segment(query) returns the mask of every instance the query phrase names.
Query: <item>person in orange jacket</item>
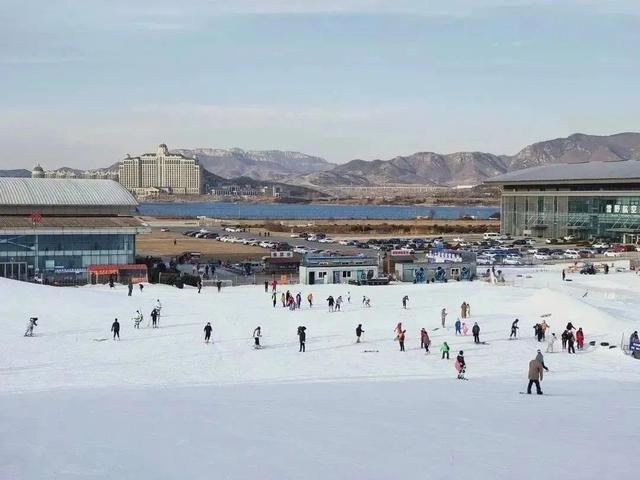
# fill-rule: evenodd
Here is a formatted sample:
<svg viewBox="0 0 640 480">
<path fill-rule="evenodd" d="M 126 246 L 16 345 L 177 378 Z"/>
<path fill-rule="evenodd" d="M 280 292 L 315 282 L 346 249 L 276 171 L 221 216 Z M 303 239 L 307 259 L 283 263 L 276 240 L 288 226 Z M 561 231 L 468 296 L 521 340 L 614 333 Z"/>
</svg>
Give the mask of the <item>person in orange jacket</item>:
<svg viewBox="0 0 640 480">
<path fill-rule="evenodd" d="M 584 341 L 584 334 L 581 327 L 580 327 L 576 333 L 576 341 L 578 349 L 578 350 L 582 350 L 583 349 Z"/>
<path fill-rule="evenodd" d="M 398 335 L 398 339 L 400 346 L 400 351 L 404 352 L 405 350 L 404 345 L 406 330 L 402 330 L 400 334 Z"/>
</svg>

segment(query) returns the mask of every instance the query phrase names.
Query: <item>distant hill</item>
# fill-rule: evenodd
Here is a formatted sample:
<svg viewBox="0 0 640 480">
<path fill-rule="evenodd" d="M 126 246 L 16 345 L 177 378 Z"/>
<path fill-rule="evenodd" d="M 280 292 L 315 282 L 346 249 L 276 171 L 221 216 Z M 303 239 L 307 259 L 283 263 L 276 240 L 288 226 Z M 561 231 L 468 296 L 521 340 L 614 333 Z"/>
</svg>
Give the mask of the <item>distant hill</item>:
<svg viewBox="0 0 640 480">
<path fill-rule="evenodd" d="M 30 170 L 22 169 L 13 169 L 11 170 L 0 170 L 0 177 L 18 177 L 20 178 L 31 177 L 31 172 Z"/>
</svg>

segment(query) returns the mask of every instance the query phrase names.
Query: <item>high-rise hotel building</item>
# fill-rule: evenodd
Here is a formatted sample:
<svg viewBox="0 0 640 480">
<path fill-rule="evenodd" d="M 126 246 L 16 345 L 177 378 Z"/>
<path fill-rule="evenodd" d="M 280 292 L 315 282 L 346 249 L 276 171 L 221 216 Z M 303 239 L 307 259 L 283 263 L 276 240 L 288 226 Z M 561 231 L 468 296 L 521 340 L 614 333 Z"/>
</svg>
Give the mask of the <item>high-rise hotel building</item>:
<svg viewBox="0 0 640 480">
<path fill-rule="evenodd" d="M 201 193 L 201 169 L 196 159 L 177 154 L 170 153 L 166 145 L 161 143 L 155 153 L 146 153 L 136 157 L 127 156 L 119 165 L 119 181 L 126 188 L 135 194 L 144 195 L 149 193 L 153 189 L 175 194 L 196 195 Z"/>
</svg>

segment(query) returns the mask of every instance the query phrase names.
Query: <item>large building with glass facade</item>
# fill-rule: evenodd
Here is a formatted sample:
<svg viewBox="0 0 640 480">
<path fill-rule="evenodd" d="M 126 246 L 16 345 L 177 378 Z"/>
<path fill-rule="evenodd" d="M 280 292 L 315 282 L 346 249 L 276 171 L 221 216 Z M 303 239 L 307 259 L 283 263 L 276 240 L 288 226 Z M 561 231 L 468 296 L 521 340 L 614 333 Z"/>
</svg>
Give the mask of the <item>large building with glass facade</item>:
<svg viewBox="0 0 640 480">
<path fill-rule="evenodd" d="M 502 187 L 501 221 L 502 233 L 514 235 L 529 235 L 537 237 L 556 238 L 571 235 L 578 239 L 604 239 L 628 243 L 640 243 L 640 161 L 628 160 L 615 162 L 593 162 L 569 164 L 551 164 L 512 172 L 487 180 L 487 184 L 498 185 Z"/>
<path fill-rule="evenodd" d="M 32 178 L 0 178 L 0 276 L 24 280 L 55 271 L 72 269 L 78 271 L 88 270 L 89 266 L 133 264 L 135 259 L 135 241 L 137 233 L 148 233 L 149 229 L 135 217 L 137 202 L 130 192 L 117 182 L 110 180 L 83 180 Z"/>
</svg>

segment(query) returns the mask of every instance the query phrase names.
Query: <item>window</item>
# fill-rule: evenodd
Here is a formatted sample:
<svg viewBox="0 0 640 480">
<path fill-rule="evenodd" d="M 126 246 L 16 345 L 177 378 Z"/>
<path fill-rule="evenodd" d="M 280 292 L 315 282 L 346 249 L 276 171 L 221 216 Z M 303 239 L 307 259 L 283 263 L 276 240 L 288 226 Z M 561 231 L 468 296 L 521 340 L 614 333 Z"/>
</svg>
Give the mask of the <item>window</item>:
<svg viewBox="0 0 640 480">
<path fill-rule="evenodd" d="M 343 271 L 342 273 L 342 277 L 345 278 L 351 277 L 351 271 Z"/>
</svg>

